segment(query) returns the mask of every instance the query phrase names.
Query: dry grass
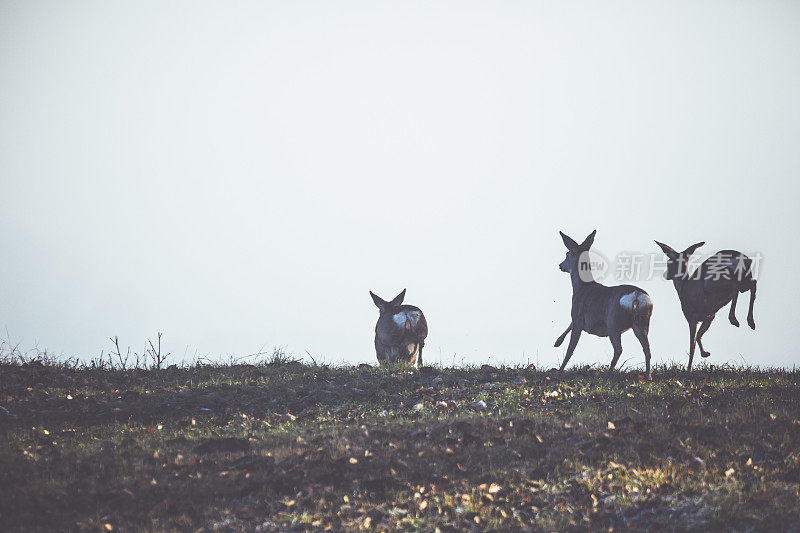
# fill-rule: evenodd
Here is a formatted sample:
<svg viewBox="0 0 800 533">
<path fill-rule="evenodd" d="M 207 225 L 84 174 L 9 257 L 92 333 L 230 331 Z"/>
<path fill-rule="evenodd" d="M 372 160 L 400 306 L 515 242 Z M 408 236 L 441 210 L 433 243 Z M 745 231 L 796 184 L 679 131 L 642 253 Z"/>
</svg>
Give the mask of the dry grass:
<svg viewBox="0 0 800 533">
<path fill-rule="evenodd" d="M 274 530 L 297 529 L 443 530 L 528 528 L 533 529 L 654 529 L 797 530 L 800 523 L 800 398 L 798 372 L 702 368 L 689 376 L 675 369 L 659 369 L 654 383 L 643 382 L 637 373 L 624 373 L 605 386 L 600 369 L 571 370 L 561 382 L 554 374 L 526 368 L 423 369 L 309 366 L 278 357 L 272 363 L 124 371 L 35 361 L 0 364 L 0 520 L 5 530 Z"/>
</svg>

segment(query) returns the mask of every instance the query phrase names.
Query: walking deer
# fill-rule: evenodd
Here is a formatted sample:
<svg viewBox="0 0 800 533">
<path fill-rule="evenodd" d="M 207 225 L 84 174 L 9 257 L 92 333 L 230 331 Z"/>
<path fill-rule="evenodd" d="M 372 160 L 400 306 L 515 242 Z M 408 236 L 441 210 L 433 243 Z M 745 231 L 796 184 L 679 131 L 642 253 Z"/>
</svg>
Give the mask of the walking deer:
<svg viewBox="0 0 800 533">
<path fill-rule="evenodd" d="M 564 260 L 559 266 L 562 271 L 570 274 L 573 290 L 571 314 L 571 323 L 555 343 L 555 347 L 559 347 L 570 330 L 571 336 L 565 357 L 559 371 L 563 371 L 572 355 L 583 331 L 598 336 L 609 337 L 614 351 L 606 377 L 609 378 L 622 353 L 621 334 L 632 328 L 643 349 L 645 357 L 647 379 L 651 381 L 651 355 L 648 336 L 649 324 L 654 303 L 645 291 L 633 285 L 605 286 L 593 280 L 588 253 L 596 234 L 596 229 L 580 245 L 561 231 L 560 235 L 568 251 Z"/>
<path fill-rule="evenodd" d="M 378 361 L 382 364 L 386 363 L 403 362 L 413 366 L 417 364 L 422 368 L 422 351 L 428 331 L 427 322 L 421 310 L 417 307 L 410 305 L 402 305 L 406 291 L 405 289 L 392 300 L 387 302 L 370 291 L 371 296 L 379 311 L 379 316 L 375 330 L 375 348 Z"/>
<path fill-rule="evenodd" d="M 688 323 L 690 345 L 687 371 L 691 371 L 696 343 L 703 358 L 710 356 L 710 352 L 705 351 L 702 344 L 702 337 L 709 328 L 717 312 L 731 301 L 728 319 L 733 326 L 740 327 L 735 312 L 738 294 L 750 291 L 750 298 L 747 322 L 751 329 L 755 329 L 753 314 L 753 308 L 756 295 L 756 281 L 753 277 L 752 260 L 742 253 L 732 250 L 719 251 L 705 261 L 689 275 L 688 264 L 690 256 L 705 242 L 696 243 L 679 253 L 668 245 L 655 241 L 666 255 L 668 259 L 665 279 L 672 280 L 678 295 L 683 313 Z M 700 323 L 699 331 L 696 327 Z"/>
</svg>

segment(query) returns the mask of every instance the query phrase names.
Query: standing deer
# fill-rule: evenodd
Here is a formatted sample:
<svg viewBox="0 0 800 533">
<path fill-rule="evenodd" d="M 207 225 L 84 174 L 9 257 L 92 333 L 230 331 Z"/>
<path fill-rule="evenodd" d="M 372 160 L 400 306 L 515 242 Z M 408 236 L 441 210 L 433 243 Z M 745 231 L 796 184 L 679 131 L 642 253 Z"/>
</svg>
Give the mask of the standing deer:
<svg viewBox="0 0 800 533">
<path fill-rule="evenodd" d="M 568 333 L 572 332 L 566 354 L 559 372 L 563 371 L 572 355 L 583 331 L 602 337 L 609 336 L 614 352 L 606 377 L 609 378 L 622 353 L 621 334 L 632 328 L 643 349 L 645 357 L 647 379 L 652 381 L 651 366 L 651 355 L 648 337 L 649 324 L 653 306 L 653 302 L 647 293 L 640 288 L 630 285 L 624 285 L 609 287 L 596 282 L 592 277 L 588 253 L 596 234 L 596 229 L 579 245 L 571 238 L 562 232 L 560 234 L 568 251 L 564 260 L 559 266 L 561 271 L 570 273 L 573 291 L 571 314 L 571 323 L 555 343 L 555 347 L 559 347 Z"/>
<path fill-rule="evenodd" d="M 679 253 L 668 245 L 655 241 L 666 255 L 668 259 L 665 279 L 672 280 L 680 301 L 683 313 L 689 325 L 690 347 L 687 371 L 691 371 L 696 342 L 704 359 L 711 353 L 704 350 L 701 339 L 710 326 L 718 310 L 732 301 L 728 318 L 732 325 L 739 327 L 735 312 L 738 294 L 750 291 L 750 298 L 747 323 L 754 330 L 753 308 L 756 295 L 756 281 L 753 276 L 751 259 L 738 251 L 730 250 L 719 251 L 705 261 L 689 275 L 688 270 L 689 257 L 705 242 L 696 243 Z M 696 330 L 699 322 L 700 328 Z"/>
<path fill-rule="evenodd" d="M 413 366 L 417 364 L 422 368 L 422 351 L 428 331 L 427 322 L 421 310 L 417 307 L 410 305 L 402 305 L 406 290 L 404 290 L 392 300 L 388 302 L 382 299 L 370 291 L 371 296 L 379 311 L 379 316 L 375 330 L 375 348 L 378 361 L 382 364 L 386 363 L 403 362 Z"/>
</svg>

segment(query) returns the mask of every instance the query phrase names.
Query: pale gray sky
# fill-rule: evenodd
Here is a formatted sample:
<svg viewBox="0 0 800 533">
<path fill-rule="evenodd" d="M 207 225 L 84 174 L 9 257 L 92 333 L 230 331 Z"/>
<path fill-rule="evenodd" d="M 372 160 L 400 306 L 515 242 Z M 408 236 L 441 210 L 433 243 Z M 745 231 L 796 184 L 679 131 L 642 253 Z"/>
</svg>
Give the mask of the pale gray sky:
<svg viewBox="0 0 800 533">
<path fill-rule="evenodd" d="M 0 324 L 12 341 L 68 355 L 96 356 L 114 334 L 137 349 L 162 329 L 167 349 L 176 355 L 242 355 L 275 345 L 331 362 L 376 362 L 372 341 L 376 313 L 368 289 L 388 299 L 407 287 L 406 301 L 424 309 L 429 323 L 427 362 L 558 365 L 565 351 L 551 346 L 569 320 L 570 282 L 557 268 L 565 253 L 558 229 L 580 240 L 597 227 L 596 250 L 612 257 L 621 251 L 658 252 L 653 238 L 681 248 L 705 239 L 705 254 L 725 248 L 763 254 L 753 333 L 745 325 L 747 297 L 740 299 L 740 329 L 729 326 L 725 308 L 705 338 L 711 362 L 793 366 L 798 360 L 793 334 L 798 330 L 797 249 L 800 151 L 800 2 L 788 1 L 587 2 L 382 2 L 0 1 Z M 656 301 L 650 336 L 655 362 L 687 362 L 688 330 L 672 285 L 657 278 L 638 282 Z M 609 364 L 611 349 L 607 339 L 583 335 L 572 362 Z M 644 358 L 632 333 L 624 335 L 622 361 L 641 366 Z"/>
</svg>

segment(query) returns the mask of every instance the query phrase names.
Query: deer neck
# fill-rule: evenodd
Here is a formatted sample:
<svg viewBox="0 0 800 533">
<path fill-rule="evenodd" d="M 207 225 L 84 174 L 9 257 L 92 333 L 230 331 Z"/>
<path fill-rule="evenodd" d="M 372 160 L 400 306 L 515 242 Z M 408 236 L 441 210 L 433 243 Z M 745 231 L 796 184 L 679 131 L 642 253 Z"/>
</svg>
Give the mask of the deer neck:
<svg viewBox="0 0 800 533">
<path fill-rule="evenodd" d="M 687 284 L 689 280 L 689 275 L 685 274 L 680 277 L 676 277 L 672 278 L 673 283 L 677 293 L 678 293 L 680 299 L 680 297 Z"/>
<path fill-rule="evenodd" d="M 596 283 L 593 279 L 590 270 L 588 276 L 584 275 L 584 277 L 590 278 L 588 281 L 582 278 L 579 272 L 574 269 L 570 271 L 570 276 L 573 289 L 573 293 L 578 293 L 585 288 Z"/>
</svg>

